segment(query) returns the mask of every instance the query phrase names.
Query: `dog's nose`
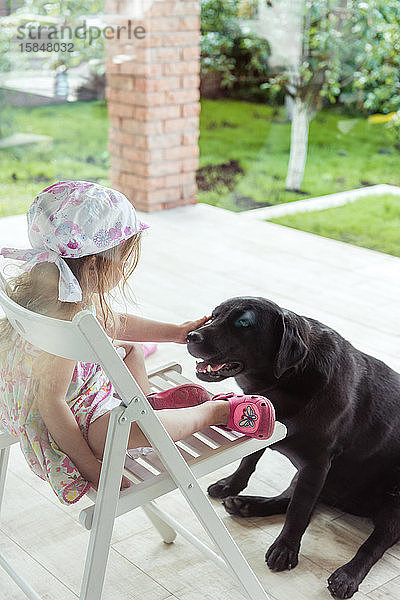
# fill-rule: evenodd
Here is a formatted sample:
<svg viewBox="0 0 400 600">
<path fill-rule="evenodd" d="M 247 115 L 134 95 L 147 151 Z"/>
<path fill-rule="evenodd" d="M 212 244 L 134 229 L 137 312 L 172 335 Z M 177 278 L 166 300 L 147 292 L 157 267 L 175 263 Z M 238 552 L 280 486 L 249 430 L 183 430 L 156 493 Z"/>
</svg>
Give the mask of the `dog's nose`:
<svg viewBox="0 0 400 600">
<path fill-rule="evenodd" d="M 188 336 L 187 337 L 187 342 L 198 343 L 199 343 L 203 342 L 203 336 L 201 332 L 194 330 L 196 331 L 189 332 Z"/>
</svg>

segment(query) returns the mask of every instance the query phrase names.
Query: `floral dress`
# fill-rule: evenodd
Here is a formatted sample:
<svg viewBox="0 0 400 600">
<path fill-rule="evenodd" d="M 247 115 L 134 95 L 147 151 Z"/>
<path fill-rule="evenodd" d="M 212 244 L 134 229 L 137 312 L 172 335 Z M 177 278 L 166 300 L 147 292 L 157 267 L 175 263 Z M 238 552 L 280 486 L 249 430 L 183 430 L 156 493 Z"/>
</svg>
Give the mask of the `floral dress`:
<svg viewBox="0 0 400 600">
<path fill-rule="evenodd" d="M 48 481 L 61 502 L 65 504 L 76 503 L 89 489 L 91 484 L 83 478 L 68 456 L 58 447 L 42 420 L 34 398 L 34 386 L 32 374 L 34 362 L 42 352 L 14 332 L 12 339 L 5 344 L 0 342 L 0 425 L 11 435 L 18 437 L 23 454 L 33 472 L 43 479 Z M 114 396 L 114 389 L 110 381 L 100 366 L 92 363 L 77 362 L 71 383 L 67 391 L 66 400 L 77 422 L 86 441 L 90 422 L 120 402 Z"/>
</svg>

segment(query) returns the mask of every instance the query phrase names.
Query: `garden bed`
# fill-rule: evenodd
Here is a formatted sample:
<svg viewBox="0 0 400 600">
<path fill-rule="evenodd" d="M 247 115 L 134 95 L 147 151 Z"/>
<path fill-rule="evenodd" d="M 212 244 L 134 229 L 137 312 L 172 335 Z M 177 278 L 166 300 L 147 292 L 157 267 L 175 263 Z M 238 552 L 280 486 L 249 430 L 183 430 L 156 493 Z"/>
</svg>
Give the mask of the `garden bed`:
<svg viewBox="0 0 400 600">
<path fill-rule="evenodd" d="M 323 210 L 289 215 L 271 220 L 272 222 L 326 237 L 394 255 L 400 257 L 400 197 L 391 195 L 381 195 L 361 198 L 343 206 Z"/>
</svg>

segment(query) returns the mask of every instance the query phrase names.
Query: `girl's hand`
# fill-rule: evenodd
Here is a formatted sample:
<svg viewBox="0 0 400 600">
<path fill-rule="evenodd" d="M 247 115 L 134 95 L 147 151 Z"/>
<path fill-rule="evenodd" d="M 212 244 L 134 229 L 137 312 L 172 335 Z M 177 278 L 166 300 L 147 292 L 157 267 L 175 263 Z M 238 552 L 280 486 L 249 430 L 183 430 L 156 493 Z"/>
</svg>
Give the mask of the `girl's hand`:
<svg viewBox="0 0 400 600">
<path fill-rule="evenodd" d="M 199 328 L 206 324 L 210 320 L 211 316 L 206 316 L 194 321 L 187 321 L 182 324 L 177 326 L 177 334 L 174 339 L 175 342 L 178 343 L 186 344 L 187 340 L 187 337 L 190 332 Z"/>
</svg>

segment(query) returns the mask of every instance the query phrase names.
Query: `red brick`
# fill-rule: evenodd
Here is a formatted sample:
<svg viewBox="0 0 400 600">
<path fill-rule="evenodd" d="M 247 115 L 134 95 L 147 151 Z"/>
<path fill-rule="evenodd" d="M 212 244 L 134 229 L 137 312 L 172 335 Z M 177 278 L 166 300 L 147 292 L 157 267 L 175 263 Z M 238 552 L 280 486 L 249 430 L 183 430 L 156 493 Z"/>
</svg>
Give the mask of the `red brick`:
<svg viewBox="0 0 400 600">
<path fill-rule="evenodd" d="M 191 1 L 183 2 L 180 0 L 179 1 L 169 2 L 171 1 L 153 2 L 151 8 L 151 12 L 152 16 L 185 15 L 191 16 L 200 14 L 200 3 L 197 1 Z"/>
<path fill-rule="evenodd" d="M 173 16 L 164 16 L 158 17 L 151 18 L 151 30 L 152 36 L 156 32 L 165 32 L 178 31 L 182 30 L 181 22 L 181 18 Z"/>
<path fill-rule="evenodd" d="M 180 173 L 176 175 L 166 175 L 164 178 L 164 185 L 167 187 L 171 187 L 185 185 L 192 183 L 195 176 L 194 173 Z"/>
<path fill-rule="evenodd" d="M 106 60 L 105 63 L 106 72 L 112 74 L 116 74 L 120 72 L 120 65 L 116 63 L 115 63 L 111 60 Z"/>
<path fill-rule="evenodd" d="M 150 176 L 165 175 L 169 175 L 178 174 L 185 170 L 184 168 L 184 164 L 182 160 L 167 160 L 161 162 L 148 165 L 148 175 Z"/>
<path fill-rule="evenodd" d="M 117 130 L 119 130 L 121 127 L 122 120 L 121 117 L 117 116 L 109 115 L 109 122 L 111 127 Z"/>
<path fill-rule="evenodd" d="M 177 63 L 168 63 L 163 65 L 163 73 L 168 76 L 169 75 L 180 75 L 178 74 L 184 75 L 188 74 L 189 75 L 196 74 L 199 69 L 199 61 L 182 61 Z"/>
<path fill-rule="evenodd" d="M 153 62 L 176 62 L 181 60 L 181 49 L 176 47 L 161 47 L 157 48 L 152 48 L 149 50 L 150 54 L 150 60 Z"/>
<path fill-rule="evenodd" d="M 124 185 L 126 185 L 134 189 L 146 191 L 153 191 L 159 189 L 163 189 L 165 185 L 164 177 L 143 177 L 135 175 L 128 173 L 122 173 L 121 182 Z"/>
<path fill-rule="evenodd" d="M 196 171 L 198 167 L 198 159 L 197 157 L 193 157 L 191 158 L 187 158 L 182 161 L 182 171 L 185 172 L 189 172 Z"/>
<path fill-rule="evenodd" d="M 148 163 L 160 161 L 164 158 L 162 149 L 155 149 L 149 150 L 141 149 L 131 146 L 122 146 L 122 155 L 124 158 L 128 158 L 134 161 L 138 161 Z"/>
<path fill-rule="evenodd" d="M 199 153 L 198 145 L 184 146 L 181 145 L 174 148 L 170 148 L 163 151 L 163 157 L 168 160 L 168 159 L 172 160 L 185 158 L 198 157 Z"/>
<path fill-rule="evenodd" d="M 180 77 L 162 77 L 157 79 L 143 78 L 136 78 L 135 85 L 136 89 L 143 91 L 152 92 L 170 90 L 175 89 L 179 89 L 180 85 Z"/>
<path fill-rule="evenodd" d="M 198 118 L 196 117 L 187 118 L 169 119 L 164 121 L 164 130 L 166 133 L 181 132 L 188 130 L 193 130 L 197 129 L 198 125 Z"/>
<path fill-rule="evenodd" d="M 135 107 L 131 105 L 114 102 L 110 102 L 108 105 L 108 112 L 111 117 L 124 117 L 135 118 Z"/>
<path fill-rule="evenodd" d="M 123 148 L 121 145 L 110 140 L 108 142 L 108 151 L 112 154 L 119 156 L 121 155 Z"/>
<path fill-rule="evenodd" d="M 135 133 L 141 135 L 161 135 L 163 132 L 163 122 L 160 120 L 156 120 L 150 121 L 137 119 L 122 119 L 121 130 L 130 133 Z"/>
<path fill-rule="evenodd" d="M 184 186 L 182 186 L 182 196 L 183 198 L 187 198 L 193 196 L 197 194 L 197 186 L 195 178 L 192 183 Z"/>
<path fill-rule="evenodd" d="M 195 44 L 200 42 L 200 32 L 193 31 L 187 32 L 180 32 L 179 31 L 172 33 L 160 33 L 156 35 L 149 35 L 148 44 L 151 47 L 184 46 L 192 46 Z"/>
<path fill-rule="evenodd" d="M 199 135 L 199 131 L 197 129 L 196 131 L 183 133 L 181 137 L 181 143 L 184 145 L 189 145 L 196 144 L 198 140 Z"/>
<path fill-rule="evenodd" d="M 137 107 L 135 112 L 136 118 L 140 120 L 165 119 L 172 119 L 176 118 L 180 116 L 180 107 L 173 105 L 158 106 Z"/>
<path fill-rule="evenodd" d="M 115 88 L 125 90 L 131 90 L 134 88 L 135 78 L 132 76 L 120 75 L 107 74 L 107 84 L 109 88 Z"/>
<path fill-rule="evenodd" d="M 133 62 L 122 63 L 120 66 L 120 72 L 123 74 L 140 75 L 150 77 L 160 77 L 162 74 L 162 64 L 157 64 L 142 62 L 137 62 L 135 61 Z"/>
<path fill-rule="evenodd" d="M 176 187 L 171 187 L 167 189 L 160 190 L 154 191 L 149 194 L 150 205 L 152 206 L 159 203 L 164 203 L 167 201 L 178 201 L 181 196 L 181 187 L 175 186 Z"/>
<path fill-rule="evenodd" d="M 196 46 L 188 47 L 184 47 L 182 50 L 182 56 L 183 60 L 199 60 L 200 58 L 200 47 L 201 46 L 197 45 Z"/>
<path fill-rule="evenodd" d="M 161 208 L 165 210 L 172 209 L 182 206 L 192 205 L 197 203 L 197 198 L 196 196 L 190 199 L 184 200 L 182 200 L 182 199 L 176 202 L 168 203 L 164 203 Z"/>
<path fill-rule="evenodd" d="M 198 72 L 197 74 L 191 75 L 185 75 L 180 77 L 180 89 L 184 89 L 193 88 L 199 89 L 200 85 L 200 76 Z"/>
<path fill-rule="evenodd" d="M 111 167 L 110 171 L 109 172 L 110 176 L 110 180 L 112 183 L 112 184 L 116 186 L 120 184 L 121 182 L 121 173 L 119 170 L 115 170 Z"/>
<path fill-rule="evenodd" d="M 199 116 L 201 107 L 199 102 L 195 102 L 193 103 L 187 104 L 183 104 L 181 107 L 181 111 L 182 117 L 190 117 Z"/>
<path fill-rule="evenodd" d="M 148 106 L 161 105 L 165 104 L 165 97 L 164 92 L 144 92 L 136 90 L 130 91 L 125 91 L 119 90 L 118 99 L 119 102 L 131 105 L 142 106 Z"/>
<path fill-rule="evenodd" d="M 179 90 L 169 91 L 165 92 L 165 99 L 166 103 L 179 104 L 188 103 L 192 103 L 199 100 L 200 96 L 199 89 L 195 88 L 191 88 L 193 89 Z"/>
<path fill-rule="evenodd" d="M 161 136 L 147 136 L 146 148 L 150 149 L 175 147 L 180 143 L 181 135 L 179 134 L 164 134 Z"/>
<path fill-rule="evenodd" d="M 200 17 L 198 16 L 182 16 L 179 20 L 178 30 L 189 31 L 199 31 L 200 29 Z"/>
</svg>

